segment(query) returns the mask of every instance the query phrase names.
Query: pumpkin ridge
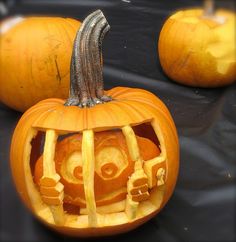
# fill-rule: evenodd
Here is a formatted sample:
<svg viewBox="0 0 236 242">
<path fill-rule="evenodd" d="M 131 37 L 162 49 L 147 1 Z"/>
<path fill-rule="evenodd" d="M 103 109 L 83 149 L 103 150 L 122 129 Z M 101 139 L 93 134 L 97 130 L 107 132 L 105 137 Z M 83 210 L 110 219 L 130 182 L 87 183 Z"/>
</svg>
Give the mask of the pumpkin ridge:
<svg viewBox="0 0 236 242">
<path fill-rule="evenodd" d="M 122 111 L 122 112 L 126 113 L 130 120 L 133 120 L 129 123 L 133 123 L 137 124 L 137 121 L 135 120 L 142 120 L 142 122 L 145 122 L 150 119 L 143 115 L 143 114 L 139 109 L 135 107 L 135 103 L 134 105 L 130 103 L 130 100 L 124 99 L 120 99 L 118 104 L 117 102 L 116 104 Z M 114 102 L 110 102 L 113 103 L 114 105 Z"/>
<path fill-rule="evenodd" d="M 154 94 L 145 90 L 141 89 L 136 89 L 135 87 L 135 90 L 127 88 L 128 89 L 124 89 L 127 91 L 127 95 L 124 97 L 122 96 L 123 99 L 117 98 L 119 100 L 126 100 L 126 101 L 130 100 L 134 100 L 140 103 L 144 103 L 148 105 L 149 107 L 150 105 L 152 106 L 164 115 L 165 115 L 167 120 L 169 120 L 170 123 L 174 124 L 173 119 L 170 118 L 170 113 L 165 105 L 158 100 Z M 159 105 L 155 105 L 153 101 L 150 101 L 150 97 L 149 99 L 148 96 L 152 96 L 155 100 L 155 102 L 158 101 L 158 104 L 161 104 L 161 108 Z M 135 93 L 139 95 L 140 96 L 136 97 Z M 144 95 L 143 94 L 144 92 L 147 97 L 142 96 Z M 139 92 L 142 91 L 142 93 Z M 113 94 L 112 96 L 114 97 Z M 164 107 L 164 112 L 163 110 Z"/>
<path fill-rule="evenodd" d="M 145 106 L 147 106 L 142 103 L 136 102 L 137 103 L 132 103 L 132 101 L 128 100 L 124 100 L 120 102 L 120 105 L 126 106 L 124 107 L 126 108 L 122 108 L 128 113 L 129 113 L 130 117 L 131 115 L 134 121 L 134 123 L 136 119 L 141 120 L 145 120 L 150 119 L 146 117 L 140 109 L 136 107 L 137 104 Z"/>
<path fill-rule="evenodd" d="M 33 122 L 33 127 L 34 125 L 34 123 L 45 123 L 45 119 L 46 121 L 50 115 L 51 117 L 55 111 L 56 112 L 59 109 L 61 108 L 56 106 L 55 107 L 54 109 L 47 110 L 43 110 L 43 112 L 40 108 L 38 111 L 39 115 L 38 114 L 37 118 L 35 118 Z"/>
<path fill-rule="evenodd" d="M 114 87 L 111 89 L 107 91 L 106 91 L 108 95 L 110 95 L 115 99 L 127 91 L 125 90 L 130 88 L 126 87 L 123 87 L 119 86 L 120 87 Z"/>
<path fill-rule="evenodd" d="M 50 104 L 49 105 L 51 104 L 56 105 L 60 104 L 64 104 L 65 100 L 64 99 L 54 98 L 47 98 L 49 99 L 45 99 L 40 101 L 35 105 L 38 106 L 43 105 L 41 106 L 48 104 L 46 105 Z"/>
<path fill-rule="evenodd" d="M 120 102 L 116 102 L 115 100 L 113 101 L 112 101 L 108 104 L 114 107 L 112 107 L 113 110 L 117 110 L 115 112 L 115 114 L 119 114 L 119 116 L 125 117 L 124 116 L 125 113 L 126 118 L 124 119 L 127 119 L 127 117 L 130 118 L 130 112 L 128 112 L 123 108 L 121 107 Z M 116 116 L 118 115 L 116 115 L 114 115 Z"/>
<path fill-rule="evenodd" d="M 44 104 L 43 108 L 42 106 L 40 106 L 36 105 L 27 110 L 22 117 L 21 120 L 24 120 L 30 118 L 30 117 L 36 115 L 34 116 L 38 116 L 35 114 L 42 114 L 46 111 L 44 109 L 46 108 L 44 107 L 45 105 L 48 110 L 48 105 Z M 56 104 L 53 105 L 52 103 L 52 109 L 53 107 L 56 108 Z M 50 105 L 49 107 L 51 108 Z"/>
</svg>

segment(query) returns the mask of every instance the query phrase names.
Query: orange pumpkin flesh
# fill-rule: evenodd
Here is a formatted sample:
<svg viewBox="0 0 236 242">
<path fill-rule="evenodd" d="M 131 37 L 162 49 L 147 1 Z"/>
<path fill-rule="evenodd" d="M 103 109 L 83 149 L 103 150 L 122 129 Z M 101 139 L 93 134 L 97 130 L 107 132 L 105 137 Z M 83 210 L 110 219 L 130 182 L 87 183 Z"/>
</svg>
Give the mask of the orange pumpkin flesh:
<svg viewBox="0 0 236 242">
<path fill-rule="evenodd" d="M 24 111 L 41 100 L 52 97 L 66 98 L 69 90 L 70 68 L 71 51 L 73 46 L 73 41 L 77 31 L 81 23 L 73 19 L 56 17 L 23 17 L 21 18 L 11 18 L 4 21 L 0 24 L 0 87 L 0 101 L 12 108 L 19 111 Z"/>
<path fill-rule="evenodd" d="M 95 188 L 94 186 L 96 200 L 96 204 L 99 206 L 105 205 L 120 201 L 126 198 L 127 190 L 121 188 L 126 188 L 128 177 L 133 173 L 134 169 L 133 163 L 129 155 L 124 136 L 123 136 L 121 131 L 103 131 L 105 132 L 100 132 L 95 135 L 95 143 L 96 171 L 94 179 L 95 179 Z M 55 152 L 55 157 L 56 171 L 61 177 L 61 181 L 64 185 L 65 195 L 64 202 L 82 207 L 86 207 L 84 193 L 82 177 L 82 166 L 77 166 L 73 165 L 71 171 L 66 171 L 76 178 L 73 181 L 63 170 L 73 163 L 73 157 L 78 160 L 78 156 L 81 156 L 81 145 L 82 137 L 80 134 L 76 134 L 69 137 L 58 143 L 57 144 Z M 140 153 L 144 160 L 149 160 L 159 155 L 160 153 L 159 148 L 152 142 L 148 139 L 140 137 L 137 137 L 138 144 L 140 149 Z M 43 174 L 43 157 L 41 156 L 37 161 L 35 166 L 34 179 L 36 184 L 40 184 L 40 179 Z M 117 191 L 122 190 L 114 196 L 109 198 L 109 196 L 113 191 Z M 123 163 L 125 159 L 128 163 Z M 73 174 L 75 170 L 77 174 Z M 83 198 L 80 200 L 76 198 Z"/>
<path fill-rule="evenodd" d="M 36 217 L 52 229 L 67 235 L 85 237 L 108 235 L 125 232 L 134 228 L 145 222 L 159 212 L 169 199 L 174 189 L 178 173 L 179 149 L 178 138 L 174 122 L 166 106 L 153 94 L 141 89 L 119 87 L 103 92 L 102 72 L 101 61 L 98 43 L 107 31 L 109 26 L 101 11 L 96 11 L 86 18 L 76 37 L 72 59 L 72 70 L 70 96 L 67 101 L 53 98 L 41 101 L 24 113 L 14 132 L 11 147 L 11 168 L 16 187 L 22 199 Z"/>
<path fill-rule="evenodd" d="M 236 80 L 235 31 L 235 14 L 236 13 L 224 10 L 219 10 L 210 16 L 204 16 L 203 9 L 190 9 L 188 10 L 178 11 L 169 18 L 165 23 L 161 31 L 158 44 L 159 59 L 162 67 L 166 74 L 173 80 L 186 85 L 200 87 L 215 87 L 227 85 L 232 83 Z"/>
</svg>

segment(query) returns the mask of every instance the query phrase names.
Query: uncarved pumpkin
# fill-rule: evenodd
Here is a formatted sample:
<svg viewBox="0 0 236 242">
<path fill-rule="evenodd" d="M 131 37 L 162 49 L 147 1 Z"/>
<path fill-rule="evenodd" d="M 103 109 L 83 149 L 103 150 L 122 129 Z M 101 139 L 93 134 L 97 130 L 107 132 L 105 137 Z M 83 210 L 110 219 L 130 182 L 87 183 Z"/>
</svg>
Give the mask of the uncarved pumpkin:
<svg viewBox="0 0 236 242">
<path fill-rule="evenodd" d="M 70 62 L 73 44 L 76 32 L 80 25 L 79 21 L 70 18 L 52 17 L 15 17 L 3 21 L 0 26 L 0 101 L 12 108 L 19 111 L 24 111 L 41 100 L 51 97 L 66 98 L 69 90 L 70 68 Z"/>
<path fill-rule="evenodd" d="M 101 44 L 103 37 L 110 28 L 100 9 L 86 17 L 76 37 L 71 62 L 71 78 L 70 95 L 67 100 L 59 99 L 48 99 L 41 101 L 24 113 L 14 132 L 11 147 L 11 168 L 16 187 L 22 199 L 36 217 L 49 227 L 57 231 L 68 235 L 89 237 L 120 233 L 133 229 L 148 220 L 160 211 L 169 199 L 174 189 L 177 179 L 179 163 L 179 148 L 177 132 L 171 116 L 167 108 L 155 95 L 145 90 L 125 87 L 116 87 L 104 93 L 103 86 L 101 55 Z"/>
<path fill-rule="evenodd" d="M 161 65 L 166 74 L 173 80 L 186 85 L 200 87 L 215 87 L 227 85 L 236 81 L 236 67 L 235 26 L 236 16 L 233 12 L 225 10 L 219 10 L 214 12 L 211 7 L 212 1 L 206 1 L 205 10 L 201 9 L 191 9 L 179 11 L 168 18 L 161 31 L 158 45 L 159 57 Z"/>
</svg>

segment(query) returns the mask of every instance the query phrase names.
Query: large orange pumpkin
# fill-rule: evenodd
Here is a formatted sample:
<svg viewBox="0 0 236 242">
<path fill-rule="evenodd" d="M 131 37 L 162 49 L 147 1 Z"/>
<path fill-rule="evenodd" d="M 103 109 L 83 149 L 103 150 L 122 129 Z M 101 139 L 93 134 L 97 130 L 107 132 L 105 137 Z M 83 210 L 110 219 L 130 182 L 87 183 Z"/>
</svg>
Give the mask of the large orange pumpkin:
<svg viewBox="0 0 236 242">
<path fill-rule="evenodd" d="M 70 18 L 50 17 L 15 17 L 3 21 L 0 26 L 0 101 L 12 108 L 19 111 L 24 111 L 41 100 L 51 97 L 66 98 L 69 89 L 70 67 L 70 62 L 73 43 L 77 30 L 80 26 L 80 22 Z"/>
<path fill-rule="evenodd" d="M 223 10 L 213 11 L 213 1 L 206 0 L 205 3 L 205 9 L 191 9 L 179 11 L 171 16 L 165 23 L 161 31 L 158 44 L 158 47 L 160 62 L 163 69 L 168 76 L 175 81 L 186 85 L 200 87 L 215 87 L 227 85 L 236 81 L 236 69 L 235 24 L 236 20 L 234 12 Z"/>
<path fill-rule="evenodd" d="M 20 120 L 14 132 L 11 147 L 11 168 L 16 187 L 23 201 L 40 220 L 48 226 L 61 233 L 76 236 L 92 236 L 107 235 L 124 232 L 134 228 L 148 220 L 160 211 L 172 194 L 177 178 L 179 162 L 179 147 L 176 129 L 168 109 L 156 96 L 149 92 L 141 89 L 122 87 L 117 87 L 105 92 L 103 90 L 101 55 L 101 42 L 104 35 L 109 30 L 109 26 L 101 11 L 97 10 L 86 18 L 76 36 L 71 64 L 71 81 L 70 96 L 67 101 L 60 99 L 48 99 L 40 102 L 26 111 Z"/>
</svg>

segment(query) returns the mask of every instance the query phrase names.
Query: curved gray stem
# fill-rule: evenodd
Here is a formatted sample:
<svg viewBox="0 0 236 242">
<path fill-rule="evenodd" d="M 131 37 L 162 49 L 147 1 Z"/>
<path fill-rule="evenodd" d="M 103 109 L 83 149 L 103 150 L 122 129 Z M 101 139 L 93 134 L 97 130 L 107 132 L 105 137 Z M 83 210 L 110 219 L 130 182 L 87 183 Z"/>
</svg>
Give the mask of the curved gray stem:
<svg viewBox="0 0 236 242">
<path fill-rule="evenodd" d="M 102 42 L 103 38 L 110 28 L 108 23 L 101 10 L 97 10 L 88 16 L 84 21 L 81 27 L 77 33 L 74 44 L 72 57 L 71 60 L 71 76 L 70 91 L 70 95 L 65 105 L 69 106 L 73 105 L 83 107 L 91 107 L 97 104 L 109 101 L 112 99 L 110 97 L 104 96 L 103 84 L 103 80 L 101 58 L 101 50 Z"/>
</svg>

